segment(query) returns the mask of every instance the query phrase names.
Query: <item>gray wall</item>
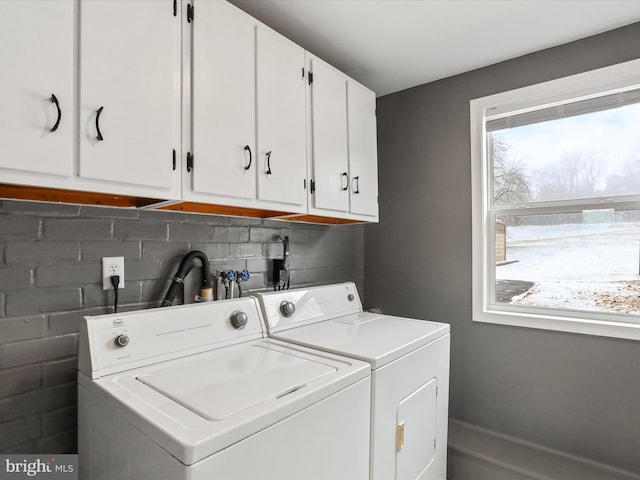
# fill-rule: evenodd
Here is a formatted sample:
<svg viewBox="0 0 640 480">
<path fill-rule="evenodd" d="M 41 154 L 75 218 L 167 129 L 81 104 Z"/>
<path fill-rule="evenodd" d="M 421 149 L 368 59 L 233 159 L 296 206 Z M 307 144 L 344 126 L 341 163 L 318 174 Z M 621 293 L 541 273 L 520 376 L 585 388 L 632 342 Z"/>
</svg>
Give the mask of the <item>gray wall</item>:
<svg viewBox="0 0 640 480">
<path fill-rule="evenodd" d="M 0 201 L 0 453 L 71 453 L 76 451 L 76 390 L 78 321 L 83 314 L 98 314 L 112 311 L 113 292 L 103 292 L 101 284 L 101 256 L 125 256 L 125 289 L 119 292 L 123 310 L 156 306 L 164 295 L 183 255 L 191 249 L 203 250 L 210 258 L 213 270 L 249 270 L 253 276 L 246 285 L 246 292 L 257 291 L 270 287 L 269 258 L 281 258 L 283 249 L 278 235 L 289 235 L 291 256 L 289 262 L 294 287 L 352 280 L 361 288 L 363 271 L 363 227 L 359 225 L 319 226 L 283 222 L 173 213 L 11 201 Z M 201 275 L 197 268 L 186 278 L 196 287 Z"/>
<path fill-rule="evenodd" d="M 365 302 L 367 307 L 378 306 L 388 313 L 449 322 L 452 330 L 450 417 L 626 469 L 640 472 L 640 342 L 472 323 L 471 233 L 471 185 L 469 119 L 469 99 L 521 87 L 640 57 L 640 23 L 377 99 L 381 223 L 365 226 Z"/>
</svg>

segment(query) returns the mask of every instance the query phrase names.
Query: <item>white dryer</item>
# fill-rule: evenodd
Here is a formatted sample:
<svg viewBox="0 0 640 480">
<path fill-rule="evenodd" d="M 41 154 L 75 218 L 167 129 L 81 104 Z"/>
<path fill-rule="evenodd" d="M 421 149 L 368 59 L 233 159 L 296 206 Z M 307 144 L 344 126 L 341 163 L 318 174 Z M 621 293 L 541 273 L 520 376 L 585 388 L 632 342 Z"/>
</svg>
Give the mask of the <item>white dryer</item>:
<svg viewBox="0 0 640 480">
<path fill-rule="evenodd" d="M 239 299 L 84 318 L 80 329 L 78 414 L 80 479 L 87 480 L 123 479 L 140 480 L 286 479 L 363 480 L 369 477 L 370 367 L 367 363 L 266 338 L 259 306 L 254 298 Z"/>
<path fill-rule="evenodd" d="M 364 312 L 357 290 L 353 282 L 333 285 L 258 294 L 270 337 L 336 354 L 344 355 L 370 363 L 372 370 L 371 459 L 371 480 L 445 480 L 446 473 L 450 337 L 448 324 Z"/>
</svg>

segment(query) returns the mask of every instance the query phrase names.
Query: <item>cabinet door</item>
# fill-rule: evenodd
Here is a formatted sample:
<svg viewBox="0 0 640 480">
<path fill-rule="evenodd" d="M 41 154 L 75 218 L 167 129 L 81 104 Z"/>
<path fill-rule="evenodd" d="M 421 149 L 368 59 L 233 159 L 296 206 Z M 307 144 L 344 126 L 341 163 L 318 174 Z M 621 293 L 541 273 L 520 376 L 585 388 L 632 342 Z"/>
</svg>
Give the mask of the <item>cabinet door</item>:
<svg viewBox="0 0 640 480">
<path fill-rule="evenodd" d="M 4 0 L 0 2 L 0 117 L 0 168 L 71 176 L 73 172 L 73 119 L 75 107 L 73 88 L 74 22 L 74 2 L 70 0 L 55 1 L 43 0 L 38 1 Z M 57 100 L 60 111 L 56 106 Z"/>
<path fill-rule="evenodd" d="M 374 92 L 349 79 L 347 88 L 348 106 L 348 129 L 349 163 L 351 179 L 350 192 L 350 212 L 356 214 L 378 216 L 377 160 L 376 115 L 375 117 L 376 100 Z"/>
<path fill-rule="evenodd" d="M 80 88 L 81 94 L 80 117 L 80 176 L 87 178 L 165 188 L 171 188 L 173 177 L 173 149 L 178 148 L 179 130 L 180 27 L 179 18 L 173 15 L 173 2 L 169 0 L 89 0 L 80 3 Z"/>
<path fill-rule="evenodd" d="M 311 57 L 311 70 L 313 74 L 313 81 L 311 86 L 313 174 L 315 189 L 313 204 L 314 208 L 341 211 L 349 211 L 349 179 L 347 149 L 347 121 L 346 76 L 325 62 L 315 57 Z"/>
<path fill-rule="evenodd" d="M 195 4 L 196 18 L 193 23 L 192 106 L 192 149 L 194 160 L 192 188 L 196 192 L 251 199 L 256 197 L 256 170 L 258 162 L 255 146 L 255 24 L 250 17 L 227 2 L 217 1 L 203 1 Z"/>
<path fill-rule="evenodd" d="M 258 198 L 262 200 L 299 205 L 305 205 L 304 181 L 306 177 L 306 148 L 305 99 L 306 91 L 304 71 L 304 50 L 300 47 L 274 31 L 259 25 L 257 32 L 257 88 L 258 150 L 257 160 L 258 178 Z"/>
</svg>

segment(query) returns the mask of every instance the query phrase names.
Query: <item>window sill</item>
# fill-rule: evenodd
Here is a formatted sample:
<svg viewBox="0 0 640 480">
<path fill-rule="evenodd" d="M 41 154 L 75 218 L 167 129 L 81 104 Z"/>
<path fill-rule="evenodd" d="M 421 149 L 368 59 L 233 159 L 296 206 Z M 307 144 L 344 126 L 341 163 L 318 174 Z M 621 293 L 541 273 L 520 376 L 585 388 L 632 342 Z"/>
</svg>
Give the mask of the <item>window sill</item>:
<svg viewBox="0 0 640 480">
<path fill-rule="evenodd" d="M 474 311 L 473 318 L 475 322 L 530 328 L 562 332 L 592 335 L 631 340 L 640 340 L 640 324 L 631 323 L 591 318 L 581 318 L 563 317 L 539 314 L 525 314 L 509 312 L 501 312 L 493 310 L 485 310 L 483 311 Z"/>
</svg>

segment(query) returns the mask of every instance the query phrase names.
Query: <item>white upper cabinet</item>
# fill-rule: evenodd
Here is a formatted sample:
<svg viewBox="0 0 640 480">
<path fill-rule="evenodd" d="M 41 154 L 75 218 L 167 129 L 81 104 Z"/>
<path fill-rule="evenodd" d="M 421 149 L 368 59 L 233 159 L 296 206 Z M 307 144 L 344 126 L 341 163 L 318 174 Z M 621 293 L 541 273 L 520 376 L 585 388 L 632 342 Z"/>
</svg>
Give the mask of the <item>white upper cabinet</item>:
<svg viewBox="0 0 640 480">
<path fill-rule="evenodd" d="M 315 56 L 309 55 L 309 69 L 313 76 L 310 90 L 311 116 L 310 120 L 312 135 L 312 184 L 310 189 L 313 208 L 317 209 L 349 212 L 349 176 L 347 128 L 347 77 L 341 72 Z"/>
<path fill-rule="evenodd" d="M 255 24 L 253 19 L 227 2 L 219 1 L 202 1 L 195 3 L 195 18 L 192 24 L 192 59 L 191 71 L 193 88 L 191 93 L 193 170 L 187 178 L 191 177 L 191 188 L 198 193 L 222 196 L 216 201 L 231 202 L 236 198 L 253 200 L 256 196 L 256 171 L 257 167 L 255 113 Z M 208 196 L 192 196 L 187 187 L 182 195 L 198 201 L 208 201 Z"/>
<path fill-rule="evenodd" d="M 0 185 L 26 185 L 50 189 L 126 196 L 139 206 L 162 202 L 162 207 L 270 217 L 296 217 L 310 221 L 326 221 L 326 217 L 360 221 L 378 220 L 375 94 L 225 0 L 0 0 L 0 149 Z"/>
<path fill-rule="evenodd" d="M 311 157 L 310 168 L 312 185 L 309 194 L 309 212 L 316 215 L 332 216 L 353 220 L 378 221 L 377 156 L 377 147 L 375 105 L 376 101 L 374 93 L 316 57 L 308 55 L 309 68 L 313 76 L 309 95 L 311 108 L 310 115 Z"/>
<path fill-rule="evenodd" d="M 306 163 L 304 50 L 227 2 L 202 1 L 194 3 L 195 17 L 192 25 L 191 104 L 192 117 L 191 136 L 185 141 L 192 146 L 193 169 L 187 173 L 183 198 L 201 202 L 299 212 L 306 211 L 305 181 Z"/>
<path fill-rule="evenodd" d="M 70 0 L 50 1 L 1 0 L 0 5 L 0 116 L 0 168 L 21 172 L 34 172 L 65 176 L 72 175 L 74 167 L 73 153 L 74 85 L 74 2 Z M 0 172 L 0 183 L 6 180 L 7 176 Z"/>
<path fill-rule="evenodd" d="M 348 144 L 350 180 L 350 213 L 368 216 L 378 218 L 378 196 L 376 114 L 376 100 L 375 93 L 355 81 L 349 79 L 347 86 Z"/>
<path fill-rule="evenodd" d="M 306 193 L 304 188 L 306 177 L 306 114 L 305 99 L 306 93 L 305 56 L 304 49 L 267 27 L 259 25 L 257 31 L 257 145 L 258 199 L 267 201 L 287 203 L 298 212 L 301 206 L 306 212 Z"/>
<path fill-rule="evenodd" d="M 168 197 L 180 190 L 179 173 L 173 171 L 173 150 L 180 147 L 180 19 L 174 13 L 173 0 L 87 0 L 80 3 L 80 62 L 79 173 L 82 178 L 148 187 L 138 190 L 146 195 L 155 191 Z"/>
</svg>

